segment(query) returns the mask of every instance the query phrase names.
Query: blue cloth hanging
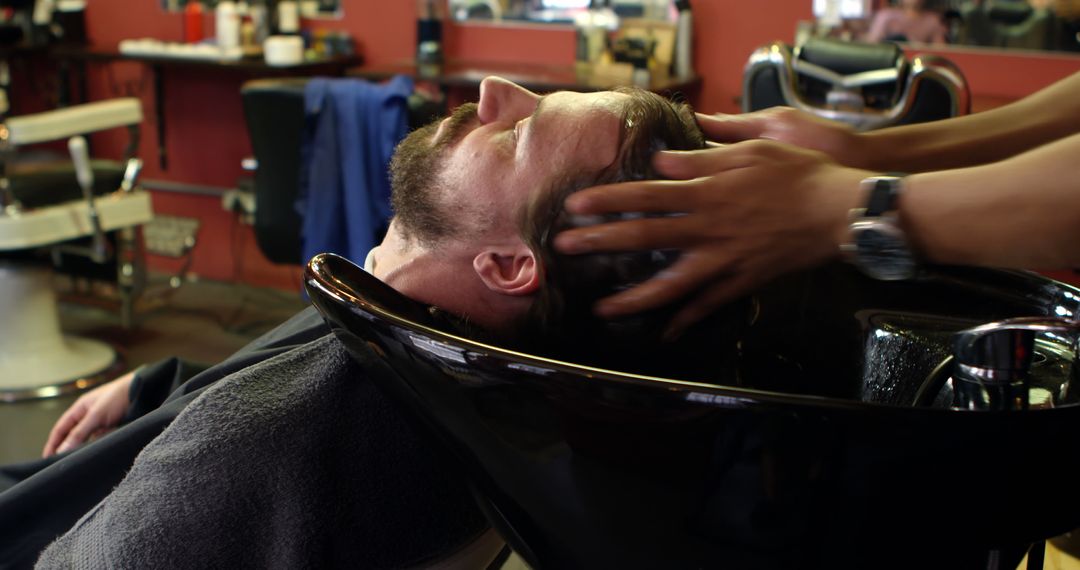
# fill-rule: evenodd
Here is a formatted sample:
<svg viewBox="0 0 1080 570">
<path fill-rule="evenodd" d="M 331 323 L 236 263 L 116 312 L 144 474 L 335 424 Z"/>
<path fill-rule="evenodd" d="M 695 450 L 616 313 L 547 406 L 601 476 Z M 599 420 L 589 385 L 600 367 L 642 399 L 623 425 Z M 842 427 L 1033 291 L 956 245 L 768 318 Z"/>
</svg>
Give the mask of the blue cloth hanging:
<svg viewBox="0 0 1080 570">
<path fill-rule="evenodd" d="M 303 219 L 301 234 L 303 259 L 307 260 L 320 252 L 334 252 L 360 264 L 385 232 L 391 216 L 390 198 L 389 163 L 396 145 L 408 133 L 408 98 L 414 88 L 412 78 L 397 76 L 384 84 L 375 84 L 359 79 L 316 78 L 307 83 L 305 91 L 306 124 L 297 208 Z"/>
</svg>

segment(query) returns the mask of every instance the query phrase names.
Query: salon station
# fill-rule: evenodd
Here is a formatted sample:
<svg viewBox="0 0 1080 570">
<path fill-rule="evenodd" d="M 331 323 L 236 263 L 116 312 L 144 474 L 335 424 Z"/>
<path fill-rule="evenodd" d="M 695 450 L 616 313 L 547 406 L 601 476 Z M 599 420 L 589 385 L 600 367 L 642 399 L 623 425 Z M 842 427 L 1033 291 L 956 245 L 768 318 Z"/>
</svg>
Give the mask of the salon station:
<svg viewBox="0 0 1080 570">
<path fill-rule="evenodd" d="M 1080 569 L 1080 385 L 1080 269 L 1075 257 L 1004 255 L 1023 238 L 979 238 L 995 256 L 949 257 L 932 249 L 938 233 L 977 234 L 983 208 L 958 208 L 920 226 L 918 190 L 940 180 L 978 180 L 980 163 L 1002 161 L 990 174 L 1015 187 L 1008 176 L 1080 130 L 1070 117 L 1011 132 L 1023 112 L 1051 114 L 1080 67 L 1080 2 L 1053 0 L 0 0 L 0 568 L 332 567 L 421 569 L 776 568 Z M 818 248 L 804 223 L 727 264 L 695 269 L 738 237 L 719 228 L 757 224 L 750 206 L 711 219 L 712 250 L 683 230 L 706 209 L 734 209 L 719 181 L 760 202 L 795 204 L 774 226 L 801 217 L 833 224 L 839 247 Z M 1035 195 L 1017 200 L 1001 229 L 1055 224 Z M 839 215 L 816 215 L 817 205 L 842 201 L 808 189 L 827 175 L 854 182 Z M 829 141 L 878 140 L 892 132 L 912 134 L 858 147 L 857 164 Z M 953 123 L 978 142 L 948 156 L 953 134 Z M 1079 203 L 1060 191 L 1062 213 Z M 1080 241 L 1076 224 L 1060 252 Z"/>
</svg>

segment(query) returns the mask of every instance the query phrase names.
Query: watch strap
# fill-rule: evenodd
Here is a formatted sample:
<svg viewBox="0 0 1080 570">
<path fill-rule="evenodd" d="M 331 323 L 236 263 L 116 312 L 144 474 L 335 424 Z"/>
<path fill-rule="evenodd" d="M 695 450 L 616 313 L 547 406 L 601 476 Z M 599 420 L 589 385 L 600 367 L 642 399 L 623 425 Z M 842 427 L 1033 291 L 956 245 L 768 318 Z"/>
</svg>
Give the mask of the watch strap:
<svg viewBox="0 0 1080 570">
<path fill-rule="evenodd" d="M 885 175 L 867 179 L 863 181 L 870 186 L 866 207 L 862 215 L 866 217 L 879 217 L 888 212 L 896 209 L 896 203 L 899 196 L 901 174 L 890 173 Z"/>
</svg>

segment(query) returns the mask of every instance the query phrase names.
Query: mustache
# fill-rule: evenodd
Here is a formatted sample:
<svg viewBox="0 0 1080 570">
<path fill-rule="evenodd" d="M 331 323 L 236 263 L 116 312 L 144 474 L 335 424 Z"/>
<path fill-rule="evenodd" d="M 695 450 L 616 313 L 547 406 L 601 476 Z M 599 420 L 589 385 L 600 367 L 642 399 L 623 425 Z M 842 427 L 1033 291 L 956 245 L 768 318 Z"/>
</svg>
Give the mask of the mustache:
<svg viewBox="0 0 1080 570">
<path fill-rule="evenodd" d="M 463 138 L 471 130 L 471 126 L 478 120 L 478 103 L 464 103 L 453 110 L 447 119 L 441 138 L 436 142 L 435 147 L 440 148 L 451 146 Z M 432 135 L 438 130 L 441 121 L 437 120 L 424 128 L 431 129 Z"/>
</svg>

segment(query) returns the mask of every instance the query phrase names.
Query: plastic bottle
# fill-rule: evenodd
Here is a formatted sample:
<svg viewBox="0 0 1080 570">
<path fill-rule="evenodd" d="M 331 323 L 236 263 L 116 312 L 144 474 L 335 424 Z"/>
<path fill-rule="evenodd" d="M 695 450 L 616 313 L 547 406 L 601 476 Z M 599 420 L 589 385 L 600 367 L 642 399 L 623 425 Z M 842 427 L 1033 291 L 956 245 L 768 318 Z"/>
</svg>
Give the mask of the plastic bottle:
<svg viewBox="0 0 1080 570">
<path fill-rule="evenodd" d="M 435 0 L 418 0 L 417 41 L 416 61 L 418 73 L 421 77 L 427 78 L 436 76 L 441 71 L 444 55 L 442 43 L 442 15 L 440 3 Z"/>
<path fill-rule="evenodd" d="M 633 66 L 632 81 L 633 85 L 647 90 L 651 84 L 651 73 L 648 66 L 648 61 L 647 56 L 633 59 Z"/>
<path fill-rule="evenodd" d="M 258 45 L 256 39 L 256 28 L 250 19 L 243 19 L 241 23 L 240 34 L 240 46 L 246 50 Z"/>
<path fill-rule="evenodd" d="M 250 4 L 248 12 L 250 21 L 254 29 L 254 45 L 262 45 L 263 43 L 270 34 L 271 29 L 270 14 L 265 2 L 261 0 L 256 0 Z"/>
<path fill-rule="evenodd" d="M 54 0 L 38 0 L 34 6 L 32 20 L 35 25 L 42 26 L 48 26 L 52 21 L 55 4 Z"/>
<path fill-rule="evenodd" d="M 296 1 L 288 0 L 283 0 L 277 4 L 277 33 L 280 35 L 292 35 L 300 33 L 300 15 L 299 6 Z"/>
<path fill-rule="evenodd" d="M 580 13 L 575 17 L 576 39 L 577 43 L 576 56 L 576 67 L 578 74 L 588 74 L 592 68 L 601 58 L 608 46 L 608 35 L 619 27 L 619 18 L 612 9 L 601 6 L 599 2 L 594 1 L 589 9 Z"/>
<path fill-rule="evenodd" d="M 681 78 L 690 77 L 693 73 L 692 55 L 693 35 L 693 19 L 689 0 L 676 0 L 675 3 L 678 13 L 676 28 L 676 43 L 674 69 L 675 76 Z"/>
<path fill-rule="evenodd" d="M 203 5 L 197 0 L 192 0 L 187 3 L 184 9 L 184 16 L 183 20 L 184 24 L 184 42 L 193 44 L 201 42 L 204 38 L 203 19 Z"/>
<path fill-rule="evenodd" d="M 240 46 L 240 19 L 237 9 L 236 4 L 228 0 L 224 0 L 218 3 L 215 11 L 216 19 L 216 37 L 218 46 L 222 49 L 233 49 Z"/>
</svg>

